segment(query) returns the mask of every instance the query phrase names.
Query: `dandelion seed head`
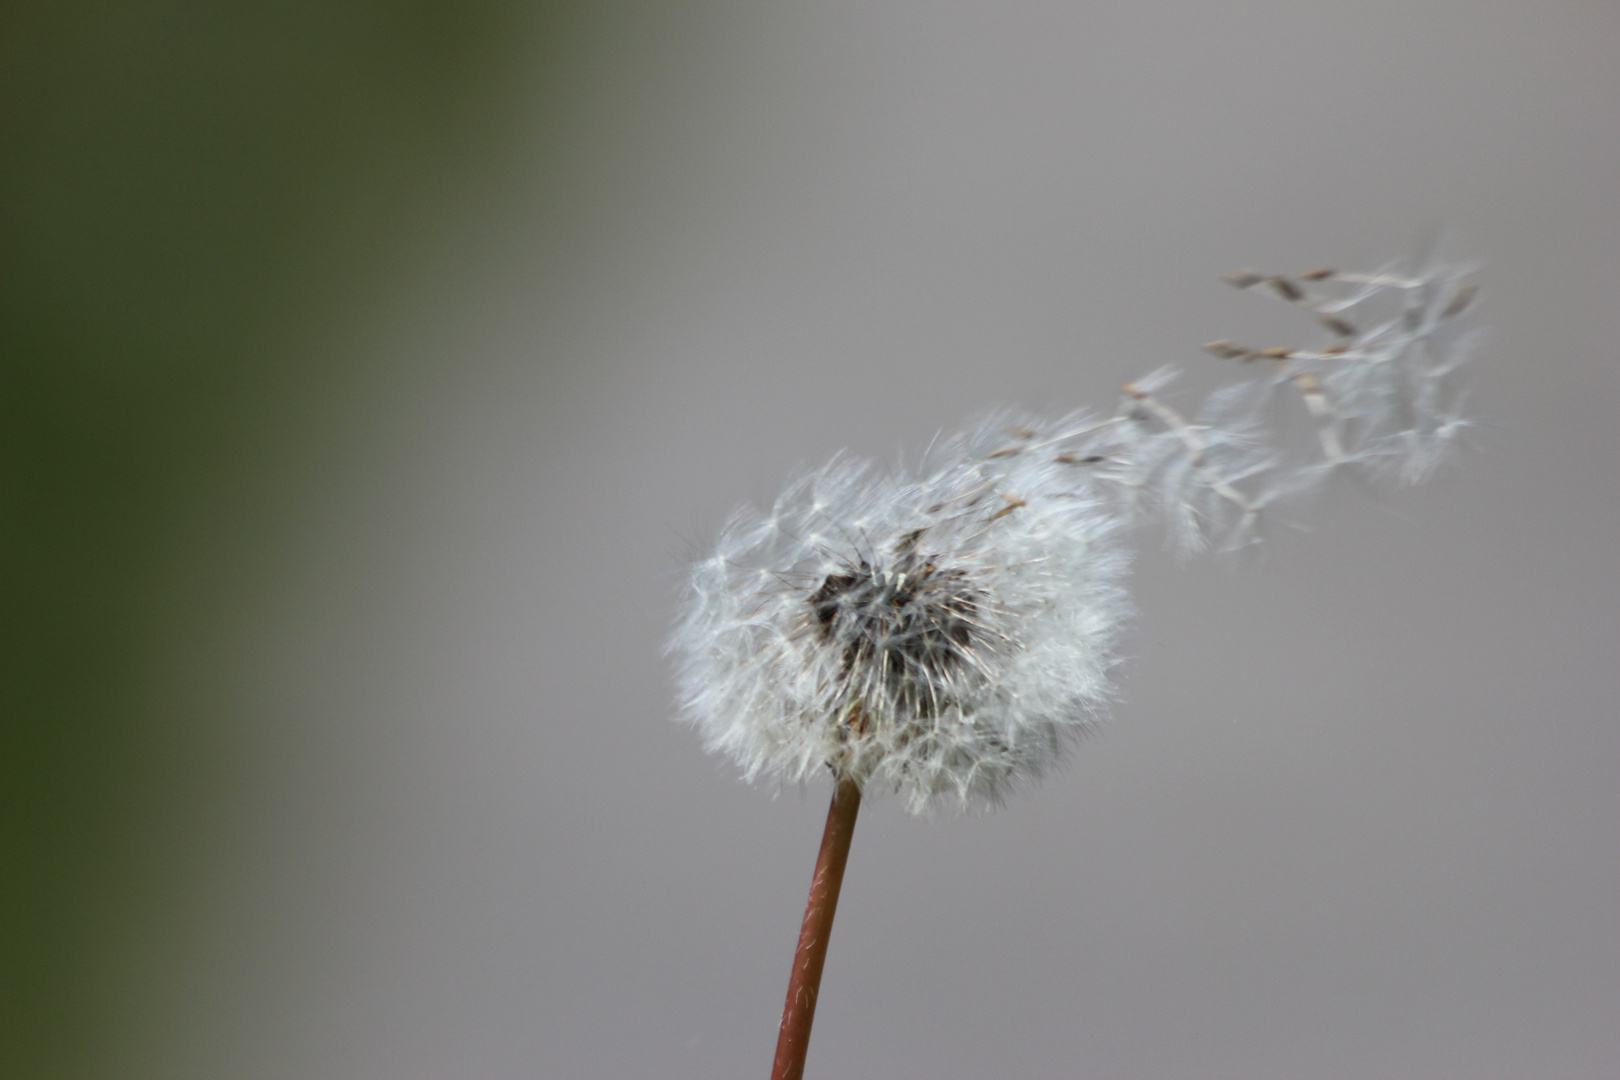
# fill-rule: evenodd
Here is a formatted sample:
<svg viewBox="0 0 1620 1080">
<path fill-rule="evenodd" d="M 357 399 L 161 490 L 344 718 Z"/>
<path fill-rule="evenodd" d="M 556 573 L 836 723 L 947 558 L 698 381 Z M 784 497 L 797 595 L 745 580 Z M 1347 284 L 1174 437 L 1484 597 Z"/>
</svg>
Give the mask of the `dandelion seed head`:
<svg viewBox="0 0 1620 1080">
<path fill-rule="evenodd" d="M 1050 454 L 990 457 L 982 451 L 994 432 L 981 429 L 936 449 L 922 475 L 881 474 L 868 464 L 842 457 L 791 484 L 776 504 L 770 526 L 748 509 L 737 512 L 721 533 L 717 558 L 705 561 L 691 574 L 685 613 L 672 638 L 683 716 L 698 728 L 709 748 L 729 754 L 747 777 L 792 783 L 829 769 L 875 790 L 895 790 L 911 809 L 996 804 L 1021 783 L 1036 779 L 1058 761 L 1066 745 L 1105 715 L 1120 636 L 1130 613 L 1122 581 L 1128 566 L 1118 515 L 1081 487 Z M 1008 426 L 1000 419 L 985 426 L 998 433 Z"/>
</svg>

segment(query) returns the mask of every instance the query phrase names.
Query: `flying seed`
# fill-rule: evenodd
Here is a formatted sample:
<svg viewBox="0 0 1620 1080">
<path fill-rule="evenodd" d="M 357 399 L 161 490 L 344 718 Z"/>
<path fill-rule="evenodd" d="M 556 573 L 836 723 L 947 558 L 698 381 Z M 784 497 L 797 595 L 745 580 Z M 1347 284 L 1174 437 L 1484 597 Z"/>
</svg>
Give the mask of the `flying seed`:
<svg viewBox="0 0 1620 1080">
<path fill-rule="evenodd" d="M 1250 269 L 1240 269 L 1222 275 L 1222 280 L 1240 289 L 1247 289 L 1266 280 L 1262 274 Z"/>
<path fill-rule="evenodd" d="M 1243 358 L 1250 355 L 1252 351 L 1236 344 L 1230 340 L 1223 339 L 1207 343 L 1202 346 L 1203 350 L 1223 359 L 1234 359 Z"/>
<path fill-rule="evenodd" d="M 1270 278 L 1267 282 L 1280 297 L 1291 302 L 1297 302 L 1304 299 L 1305 294 L 1298 286 L 1285 277 L 1278 276 Z"/>
<path fill-rule="evenodd" d="M 1442 319 L 1450 318 L 1460 314 L 1470 306 L 1477 290 L 1477 286 L 1467 285 L 1459 290 L 1441 314 Z"/>
</svg>

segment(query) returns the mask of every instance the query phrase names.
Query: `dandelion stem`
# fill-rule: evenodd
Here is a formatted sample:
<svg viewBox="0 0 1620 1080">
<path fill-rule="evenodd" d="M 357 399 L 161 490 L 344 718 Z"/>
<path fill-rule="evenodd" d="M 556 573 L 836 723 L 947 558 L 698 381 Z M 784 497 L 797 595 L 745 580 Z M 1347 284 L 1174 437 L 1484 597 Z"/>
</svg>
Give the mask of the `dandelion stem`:
<svg viewBox="0 0 1620 1080">
<path fill-rule="evenodd" d="M 860 788 L 854 781 L 841 778 L 835 788 L 816 864 L 785 1003 L 771 1080 L 801 1080 L 827 949 L 861 797 Z"/>
</svg>

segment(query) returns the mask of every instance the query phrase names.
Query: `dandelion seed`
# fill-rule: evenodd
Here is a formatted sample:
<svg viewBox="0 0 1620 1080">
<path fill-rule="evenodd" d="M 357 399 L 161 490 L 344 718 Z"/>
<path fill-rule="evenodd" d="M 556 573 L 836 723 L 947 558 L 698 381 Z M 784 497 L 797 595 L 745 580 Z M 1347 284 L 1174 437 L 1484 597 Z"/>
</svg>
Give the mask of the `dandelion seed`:
<svg viewBox="0 0 1620 1080">
<path fill-rule="evenodd" d="M 1202 348 L 1213 355 L 1223 359 L 1245 359 L 1255 355 L 1252 350 L 1246 349 L 1226 339 L 1221 339 L 1204 344 Z"/>
<path fill-rule="evenodd" d="M 1268 282 L 1277 294 L 1284 299 L 1295 303 L 1305 297 L 1303 291 L 1291 281 L 1284 277 L 1279 276 L 1271 278 Z"/>
</svg>

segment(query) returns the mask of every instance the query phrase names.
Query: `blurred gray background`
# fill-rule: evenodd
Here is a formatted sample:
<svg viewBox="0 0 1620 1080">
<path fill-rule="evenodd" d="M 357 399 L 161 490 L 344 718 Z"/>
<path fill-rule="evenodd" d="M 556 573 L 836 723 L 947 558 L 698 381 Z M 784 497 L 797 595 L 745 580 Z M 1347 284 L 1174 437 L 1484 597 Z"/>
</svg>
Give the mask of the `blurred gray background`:
<svg viewBox="0 0 1620 1080">
<path fill-rule="evenodd" d="M 682 571 L 739 500 L 768 500 L 794 468 L 846 449 L 892 461 L 994 404 L 1108 407 L 1120 382 L 1166 362 L 1186 365 L 1194 389 L 1226 374 L 1196 346 L 1214 337 L 1287 345 L 1309 330 L 1295 313 L 1218 282 L 1234 266 L 1368 268 L 1444 234 L 1456 254 L 1484 260 L 1477 452 L 1427 487 L 1375 500 L 1349 489 L 1325 499 L 1258 564 L 1172 561 L 1145 535 L 1123 708 L 1062 774 L 995 815 L 925 821 L 882 799 L 862 813 L 808 1063 L 819 1077 L 1608 1077 L 1620 1072 L 1620 575 L 1620 379 L 1615 362 L 1620 11 L 1599 2 L 549 4 L 346 1 L 323 5 L 23 4 L 7 15 L 3 174 L 5 528 L 4 987 L 6 1075 L 144 1078 L 736 1077 L 765 1075 L 828 790 L 754 790 L 674 723 L 662 645 Z"/>
</svg>

